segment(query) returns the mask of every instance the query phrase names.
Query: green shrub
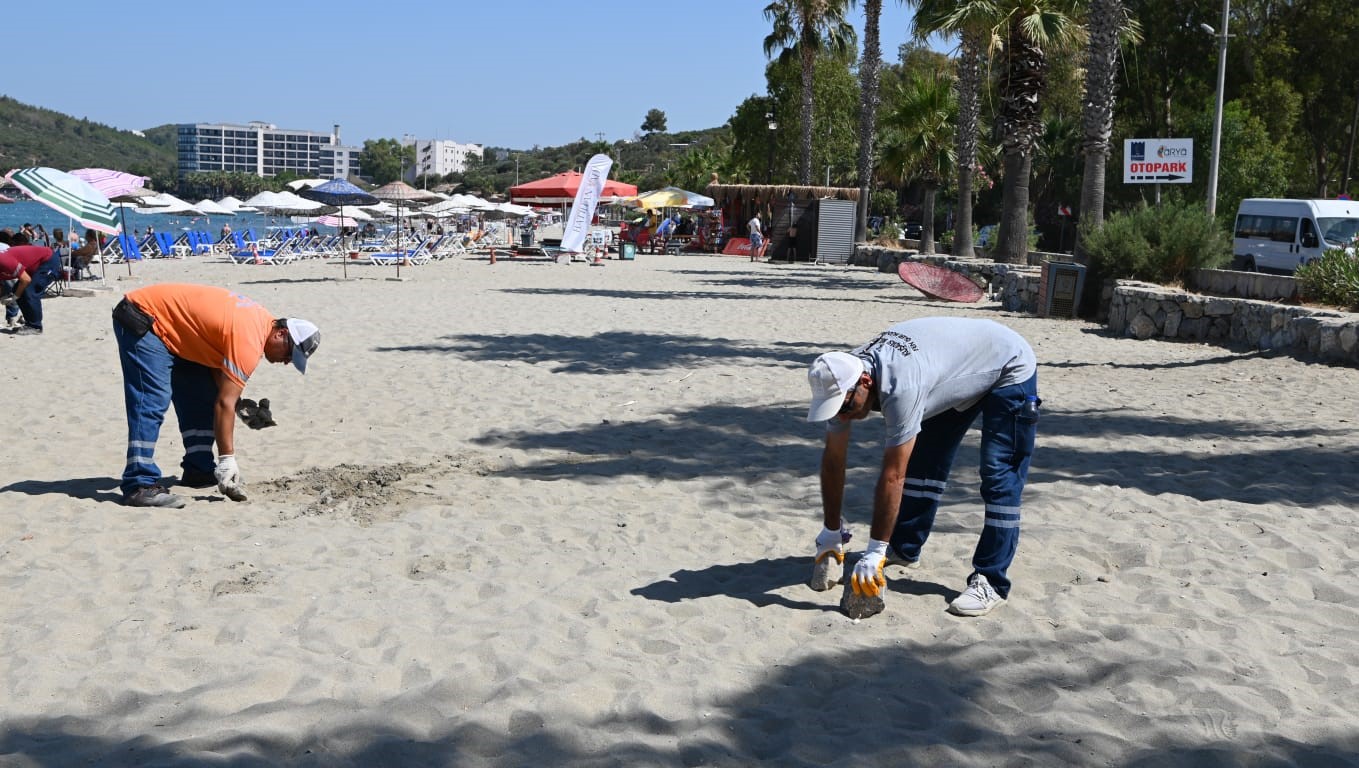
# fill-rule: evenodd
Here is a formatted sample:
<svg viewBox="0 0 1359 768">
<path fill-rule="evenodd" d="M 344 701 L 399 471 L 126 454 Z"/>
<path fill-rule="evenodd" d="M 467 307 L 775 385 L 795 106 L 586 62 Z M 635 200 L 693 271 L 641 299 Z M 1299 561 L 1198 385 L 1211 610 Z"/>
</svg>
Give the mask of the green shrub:
<svg viewBox="0 0 1359 768">
<path fill-rule="evenodd" d="M 1343 249 L 1329 249 L 1318 259 L 1298 267 L 1295 273 L 1302 297 L 1306 300 L 1343 307 L 1359 311 L 1359 258 Z"/>
<path fill-rule="evenodd" d="M 1162 284 L 1182 283 L 1193 269 L 1222 267 L 1231 257 L 1231 242 L 1202 205 L 1166 203 L 1158 207 L 1140 206 L 1130 211 L 1112 214 L 1098 230 L 1083 224 L 1081 231 L 1082 245 L 1096 271 L 1107 279 L 1133 279 Z"/>
</svg>

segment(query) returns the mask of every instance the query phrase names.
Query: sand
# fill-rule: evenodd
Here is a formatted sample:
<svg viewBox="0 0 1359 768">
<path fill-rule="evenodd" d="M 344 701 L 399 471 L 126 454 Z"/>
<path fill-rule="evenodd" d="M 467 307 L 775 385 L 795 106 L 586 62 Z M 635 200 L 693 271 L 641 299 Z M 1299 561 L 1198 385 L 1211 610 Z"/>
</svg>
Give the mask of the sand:
<svg viewBox="0 0 1359 768">
<path fill-rule="evenodd" d="M 743 258 L 644 255 L 602 267 L 463 258 L 401 270 L 353 264 L 348 282 L 324 262 L 263 266 L 168 260 L 108 269 L 112 292 L 49 301 L 43 337 L 0 337 L 0 394 L 10 417 L 0 442 L 0 765 L 597 766 L 1017 766 L 1357 765 L 1359 490 L 1359 371 L 1202 345 L 1114 339 L 1095 325 L 927 301 L 892 276 L 861 268 L 752 264 Z M 984 619 L 957 619 L 943 610 L 964 584 L 983 513 L 977 494 L 976 431 L 968 436 L 919 571 L 890 570 L 886 612 L 856 623 L 838 611 L 839 592 L 806 588 L 819 520 L 819 427 L 805 423 L 805 367 L 818 352 L 858 344 L 896 320 L 934 314 L 996 318 L 1026 335 L 1038 352 L 1044 409 L 1009 602 Z M 261 365 L 245 394 L 270 398 L 277 427 L 235 432 L 248 503 L 197 490 L 185 510 L 131 509 L 117 503 L 125 437 L 121 382 L 108 313 L 124 289 L 165 280 L 235 287 L 275 311 L 316 321 L 325 339 L 305 378 L 286 366 Z M 855 431 L 845 509 L 863 548 L 882 431 L 880 418 Z M 177 473 L 181 442 L 170 418 L 156 454 L 166 473 Z"/>
</svg>

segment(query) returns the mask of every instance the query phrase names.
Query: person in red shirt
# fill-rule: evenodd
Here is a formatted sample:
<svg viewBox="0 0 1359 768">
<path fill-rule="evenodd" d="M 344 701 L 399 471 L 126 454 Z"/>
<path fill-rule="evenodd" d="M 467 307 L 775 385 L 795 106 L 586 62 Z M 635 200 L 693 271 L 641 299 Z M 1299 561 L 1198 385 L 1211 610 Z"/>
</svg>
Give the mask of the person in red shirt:
<svg viewBox="0 0 1359 768">
<path fill-rule="evenodd" d="M 19 234 L 11 237 L 9 249 L 0 254 L 0 281 L 15 281 L 13 291 L 0 300 L 5 304 L 7 325 L 13 326 L 22 312 L 23 324 L 10 333 L 17 335 L 26 334 L 41 334 L 43 329 L 43 313 L 41 297 L 51 283 L 60 279 L 62 266 L 60 257 L 50 248 L 28 244 L 26 236 Z"/>
<path fill-rule="evenodd" d="M 183 508 L 186 500 L 169 492 L 153 457 L 166 409 L 174 403 L 185 451 L 179 484 L 195 489 L 216 485 L 219 491 L 236 502 L 246 498 L 234 452 L 234 426 L 237 401 L 262 357 L 272 363 L 291 363 L 302 373 L 319 344 L 321 334 L 314 324 L 298 318 L 275 319 L 267 310 L 249 298 L 220 287 L 183 284 L 157 284 L 129 292 L 113 311 L 113 327 L 123 373 L 128 429 L 128 444 L 121 488 L 126 506 Z M 218 453 L 214 468 L 214 442 Z"/>
</svg>

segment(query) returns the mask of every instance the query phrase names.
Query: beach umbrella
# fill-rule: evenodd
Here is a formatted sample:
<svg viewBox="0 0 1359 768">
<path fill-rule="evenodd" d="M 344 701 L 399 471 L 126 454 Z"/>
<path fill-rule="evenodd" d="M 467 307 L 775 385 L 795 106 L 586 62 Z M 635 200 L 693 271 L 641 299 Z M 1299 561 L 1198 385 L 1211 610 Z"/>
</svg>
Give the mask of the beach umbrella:
<svg viewBox="0 0 1359 768">
<path fill-rule="evenodd" d="M 157 192 L 145 188 L 145 184 L 149 181 L 147 177 L 104 168 L 83 168 L 70 171 L 71 175 L 85 180 L 102 193 L 114 204 L 131 203 L 147 207 L 156 207 L 160 204 L 148 202 L 157 196 Z M 119 204 L 120 229 L 126 233 L 125 208 Z M 103 259 L 100 260 L 101 279 L 107 277 Z M 127 263 L 129 277 L 132 273 L 131 258 Z"/>
<path fill-rule="evenodd" d="M 121 230 L 116 211 L 107 196 L 83 179 L 56 169 L 45 167 L 33 167 L 11 170 L 5 178 L 33 199 L 65 215 L 89 229 L 108 234 L 118 234 Z"/>
<path fill-rule="evenodd" d="M 414 188 L 400 180 L 391 182 L 372 191 L 372 195 L 382 201 L 390 203 L 397 208 L 398 253 L 404 253 L 401 228 L 401 212 L 403 208 L 417 207 L 424 203 L 441 199 L 431 193 L 425 192 Z M 399 278 L 400 258 L 397 262 L 397 274 Z"/>
<path fill-rule="evenodd" d="M 160 193 L 151 197 L 142 199 L 131 203 L 120 203 L 119 207 L 131 206 L 134 212 L 141 214 L 181 214 L 204 215 L 204 212 L 193 205 L 168 193 Z"/>
<path fill-rule="evenodd" d="M 222 216 L 235 216 L 236 212 L 217 202 L 205 198 L 192 205 L 207 216 L 217 215 Z"/>
<path fill-rule="evenodd" d="M 344 179 L 336 178 L 313 187 L 303 190 L 300 194 L 303 198 L 339 208 L 340 219 L 344 221 L 344 208 L 347 204 L 352 207 L 376 204 L 381 202 L 378 198 Z M 347 267 L 348 259 L 342 257 L 343 273 L 347 279 Z"/>
<path fill-rule="evenodd" d="M 232 196 L 228 196 L 216 202 L 222 207 L 235 213 L 246 212 L 251 212 L 255 210 L 247 206 L 240 200 Z"/>
<path fill-rule="evenodd" d="M 626 204 L 633 207 L 646 209 L 712 207 L 716 202 L 710 197 L 671 186 L 640 194 L 633 198 L 626 199 Z"/>
</svg>

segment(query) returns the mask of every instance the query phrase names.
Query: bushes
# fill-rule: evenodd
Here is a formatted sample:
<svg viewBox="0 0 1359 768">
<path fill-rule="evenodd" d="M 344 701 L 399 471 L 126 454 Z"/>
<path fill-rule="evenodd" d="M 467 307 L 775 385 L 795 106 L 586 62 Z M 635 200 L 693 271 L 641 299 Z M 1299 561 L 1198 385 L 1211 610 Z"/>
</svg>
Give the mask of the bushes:
<svg viewBox="0 0 1359 768">
<path fill-rule="evenodd" d="M 1359 261 L 1353 254 L 1341 249 L 1332 249 L 1325 252 L 1321 258 L 1298 267 L 1295 273 L 1302 297 L 1306 300 L 1337 306 L 1359 311 Z"/>
<path fill-rule="evenodd" d="M 1092 266 L 1104 279 L 1133 279 L 1162 284 L 1182 283 L 1193 269 L 1222 267 L 1231 259 L 1231 242 L 1201 205 L 1167 203 L 1157 207 L 1140 206 L 1132 211 L 1112 214 L 1097 231 L 1085 225 L 1081 228 L 1082 247 L 1090 256 Z"/>
</svg>

